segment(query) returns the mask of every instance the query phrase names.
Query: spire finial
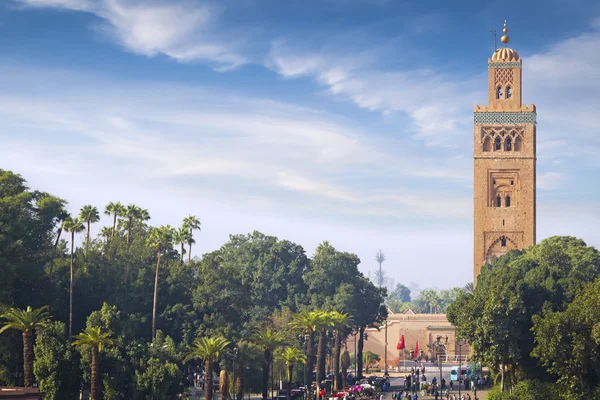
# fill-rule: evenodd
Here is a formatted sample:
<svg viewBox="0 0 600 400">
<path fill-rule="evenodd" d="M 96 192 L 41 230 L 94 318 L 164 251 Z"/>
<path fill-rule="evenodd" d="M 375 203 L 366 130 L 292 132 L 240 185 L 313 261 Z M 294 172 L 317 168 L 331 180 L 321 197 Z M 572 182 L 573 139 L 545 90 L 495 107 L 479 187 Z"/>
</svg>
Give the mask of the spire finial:
<svg viewBox="0 0 600 400">
<path fill-rule="evenodd" d="M 506 19 L 504 22 L 504 26 L 503 31 L 504 35 L 501 38 L 501 42 L 505 44 L 506 45 L 510 40 L 509 36 L 507 34 L 508 32 Z"/>
</svg>

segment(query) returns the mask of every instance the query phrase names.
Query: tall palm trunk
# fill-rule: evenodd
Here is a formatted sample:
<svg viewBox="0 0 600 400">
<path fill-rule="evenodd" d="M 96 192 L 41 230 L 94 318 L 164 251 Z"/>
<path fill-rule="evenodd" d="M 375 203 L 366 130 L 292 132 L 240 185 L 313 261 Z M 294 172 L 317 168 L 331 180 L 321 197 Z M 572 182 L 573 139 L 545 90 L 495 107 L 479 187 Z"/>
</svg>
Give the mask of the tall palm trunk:
<svg viewBox="0 0 600 400">
<path fill-rule="evenodd" d="M 55 251 L 60 241 L 61 233 L 62 235 L 62 229 L 63 231 L 62 225 L 58 227 L 57 236 L 57 237 L 54 244 Z"/>
<path fill-rule="evenodd" d="M 340 364 L 341 342 L 341 332 L 338 330 L 336 330 L 335 337 L 335 341 L 333 355 L 333 362 L 334 384 L 334 391 L 338 391 L 342 389 L 341 377 L 340 372 Z"/>
<path fill-rule="evenodd" d="M 211 358 L 207 358 L 205 364 L 205 379 L 204 384 L 205 396 L 205 400 L 212 400 L 213 396 L 213 379 L 212 375 L 213 365 L 213 361 Z"/>
<path fill-rule="evenodd" d="M 307 359 L 305 371 L 305 385 L 308 389 L 307 392 L 310 392 L 312 385 L 312 374 L 314 366 L 313 357 L 313 332 L 309 330 L 308 334 L 307 349 Z"/>
<path fill-rule="evenodd" d="M 118 215 L 115 211 L 113 218 L 113 225 L 111 239 L 115 237 L 114 236 L 116 229 L 117 219 Z"/>
<path fill-rule="evenodd" d="M 86 244 L 86 256 L 87 256 L 89 245 L 90 235 L 90 231 L 91 223 L 89 218 L 87 221 Z"/>
<path fill-rule="evenodd" d="M 192 252 L 191 251 L 192 247 L 192 243 L 190 243 L 192 242 L 188 243 L 189 247 L 188 260 L 188 266 L 191 262 L 191 256 Z"/>
<path fill-rule="evenodd" d="M 70 265 L 70 294 L 69 325 L 69 339 L 72 335 L 72 330 L 73 308 L 73 290 L 74 270 L 73 265 L 74 243 L 74 232 L 72 232 L 71 237 L 71 242 Z"/>
<path fill-rule="evenodd" d="M 359 337 L 357 353 L 357 369 L 358 377 L 362 377 L 363 365 L 363 359 L 362 361 L 364 342 L 364 334 L 365 328 L 366 327 L 362 326 L 359 329 Z"/>
<path fill-rule="evenodd" d="M 33 367 L 33 357 L 34 359 L 33 350 L 33 335 L 31 331 L 27 330 L 22 333 L 23 343 L 23 349 L 24 371 L 24 387 L 32 387 L 34 382 Z"/>
<path fill-rule="evenodd" d="M 183 265 L 184 259 L 184 244 L 182 241 L 181 246 L 181 257 L 180 261 Z"/>
<path fill-rule="evenodd" d="M 317 363 L 316 367 L 317 389 L 317 400 L 320 398 L 320 394 L 321 384 L 325 377 L 325 367 L 326 345 L 325 341 L 326 339 L 326 332 L 325 328 L 321 328 L 319 331 L 317 351 Z"/>
<path fill-rule="evenodd" d="M 129 218 L 127 226 L 127 245 L 129 249 L 129 247 L 131 243 L 131 232 L 133 224 L 133 222 L 132 218 Z"/>
<path fill-rule="evenodd" d="M 93 345 L 92 348 L 91 371 L 90 392 L 90 400 L 100 400 L 101 398 L 100 389 L 101 391 L 100 378 L 101 375 L 99 370 L 100 364 L 100 354 L 97 345 Z"/>
<path fill-rule="evenodd" d="M 268 396 L 268 390 L 269 372 L 271 357 L 271 353 L 270 349 L 265 349 L 264 352 L 263 368 L 262 375 L 262 399 L 267 400 Z"/>
<path fill-rule="evenodd" d="M 291 400 L 291 383 L 293 375 L 293 363 L 288 363 L 287 368 L 287 383 L 286 400 Z"/>
<path fill-rule="evenodd" d="M 158 254 L 158 258 L 156 266 L 155 278 L 154 287 L 153 311 L 152 316 L 152 338 L 156 337 L 155 336 L 155 327 L 156 317 L 157 295 L 158 283 L 159 269 L 161 257 L 161 250 L 159 245 Z"/>
</svg>

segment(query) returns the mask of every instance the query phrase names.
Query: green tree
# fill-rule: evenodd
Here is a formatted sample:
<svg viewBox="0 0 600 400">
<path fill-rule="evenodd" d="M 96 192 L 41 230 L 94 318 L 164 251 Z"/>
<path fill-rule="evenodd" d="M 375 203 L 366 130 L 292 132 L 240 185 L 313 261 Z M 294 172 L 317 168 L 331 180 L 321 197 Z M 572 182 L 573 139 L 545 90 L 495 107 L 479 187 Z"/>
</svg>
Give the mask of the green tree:
<svg viewBox="0 0 600 400">
<path fill-rule="evenodd" d="M 592 398 L 592 392 L 600 383 L 600 343 L 594 332 L 600 328 L 600 278 L 594 282 L 587 285 L 583 291 L 574 298 L 564 311 L 554 312 L 546 310 L 539 314 L 533 316 L 533 329 L 535 345 L 532 355 L 539 359 L 556 381 L 558 387 L 564 388 L 564 398 L 575 399 L 587 399 Z"/>
<path fill-rule="evenodd" d="M 334 389 L 335 390 L 342 390 L 343 386 L 342 377 L 340 373 L 340 355 L 342 342 L 346 331 L 351 327 L 352 320 L 348 313 L 341 313 L 336 311 L 331 314 L 333 325 L 335 329 L 335 338 L 333 354 Z"/>
<path fill-rule="evenodd" d="M 184 255 L 185 251 L 184 246 L 189 242 L 190 236 L 190 230 L 184 226 L 181 227 L 175 231 L 174 236 L 174 243 L 180 244 L 181 248 L 180 257 L 180 262 L 183 263 L 184 261 Z"/>
<path fill-rule="evenodd" d="M 263 400 L 267 400 L 268 394 L 268 389 L 269 371 L 273 358 L 274 351 L 285 344 L 285 336 L 269 327 L 256 333 L 252 339 L 257 346 L 263 349 L 264 360 L 263 361 L 263 365 L 262 386 L 263 384 L 262 396 Z"/>
<path fill-rule="evenodd" d="M 130 204 L 126 206 L 125 211 L 123 215 L 126 219 L 127 243 L 128 248 L 131 244 L 132 231 L 134 226 L 135 221 L 141 219 L 143 211 L 140 207 L 134 204 Z"/>
<path fill-rule="evenodd" d="M 388 300 L 398 300 L 402 302 L 410 302 L 411 300 L 411 292 L 409 288 L 404 285 L 400 283 L 397 283 L 395 288 L 394 289 L 387 297 Z"/>
<path fill-rule="evenodd" d="M 321 382 L 325 379 L 326 372 L 325 369 L 326 365 L 327 345 L 326 340 L 327 336 L 327 332 L 333 328 L 335 320 L 335 317 L 332 312 L 326 311 L 316 311 L 320 317 L 317 327 L 318 336 L 317 349 L 316 377 L 317 379 L 317 399 L 321 398 L 320 397 Z"/>
<path fill-rule="evenodd" d="M 195 241 L 193 235 L 193 230 L 201 230 L 201 224 L 199 219 L 196 216 L 190 215 L 183 220 L 183 226 L 189 230 L 188 243 L 189 246 L 188 251 L 188 264 L 191 263 L 192 245 Z"/>
<path fill-rule="evenodd" d="M 75 234 L 82 232 L 85 228 L 82 222 L 77 218 L 72 219 L 68 219 L 63 222 L 63 229 L 66 231 L 71 233 L 71 237 L 70 266 L 70 276 L 69 299 L 69 337 L 73 336 L 72 335 L 73 307 L 73 296 L 74 274 L 74 268 L 73 264 L 74 256 L 74 250 Z"/>
<path fill-rule="evenodd" d="M 152 336 L 154 339 L 156 328 L 156 313 L 157 301 L 158 287 L 159 269 L 161 261 L 161 253 L 166 250 L 172 247 L 173 228 L 167 225 L 152 229 L 148 238 L 147 243 L 149 247 L 154 248 L 157 253 L 157 262 L 155 271 L 154 290 L 152 320 Z"/>
<path fill-rule="evenodd" d="M 370 351 L 366 351 L 363 355 L 363 361 L 366 366 L 366 371 L 364 372 L 368 373 L 368 370 L 370 366 L 381 361 L 381 359 L 379 355 L 374 353 Z"/>
<path fill-rule="evenodd" d="M 294 315 L 290 324 L 291 328 L 305 335 L 306 339 L 306 349 L 307 361 L 305 375 L 305 383 L 309 388 L 312 383 L 312 372 L 314 367 L 313 354 L 313 347 L 314 333 L 320 322 L 320 316 L 318 312 L 303 311 Z"/>
<path fill-rule="evenodd" d="M 287 384 L 286 399 L 291 400 L 291 391 L 292 387 L 291 385 L 293 377 L 293 368 L 295 364 L 304 364 L 306 361 L 306 357 L 301 350 L 293 347 L 288 347 L 283 349 L 279 355 L 278 358 L 284 361 L 286 365 L 287 371 Z"/>
<path fill-rule="evenodd" d="M 34 341 L 33 336 L 35 330 L 48 326 L 50 322 L 50 318 L 46 306 L 36 309 L 29 307 L 25 310 L 11 308 L 4 312 L 0 317 L 6 320 L 0 330 L 0 334 L 10 329 L 14 329 L 22 332 L 23 346 L 24 386 L 31 387 L 34 381 L 33 368 L 34 356 L 33 349 Z"/>
<path fill-rule="evenodd" d="M 117 222 L 118 217 L 126 212 L 126 208 L 120 202 L 110 202 L 105 208 L 104 214 L 106 215 L 113 216 L 113 224 L 112 228 L 111 241 L 114 236 L 116 230 Z"/>
<path fill-rule="evenodd" d="M 90 400 L 98 400 L 102 398 L 101 373 L 101 353 L 105 347 L 114 345 L 117 342 L 111 337 L 109 332 L 104 332 L 98 327 L 88 327 L 80 334 L 73 336 L 74 340 L 73 344 L 80 352 L 91 348 L 91 368 L 90 391 Z"/>
<path fill-rule="evenodd" d="M 77 364 L 73 356 L 72 349 L 66 337 L 66 327 L 64 323 L 56 321 L 51 325 L 37 332 L 37 338 L 34 348 L 34 352 L 35 358 L 33 366 L 34 373 L 39 385 L 40 391 L 44 393 L 44 398 L 48 400 L 58 400 L 74 398 L 78 390 L 79 382 L 79 374 L 77 370 Z"/>
<path fill-rule="evenodd" d="M 259 355 L 260 349 L 254 344 L 246 340 L 242 340 L 238 342 L 237 347 L 238 351 L 236 361 L 236 381 L 235 383 L 236 399 L 244 399 L 244 394 L 246 369 L 251 361 L 259 359 Z"/>
<path fill-rule="evenodd" d="M 512 251 L 483 267 L 473 294 L 465 290 L 447 309 L 447 317 L 457 330 L 457 335 L 469 341 L 474 351 L 474 356 L 500 373 L 502 389 L 515 385 L 518 379 L 549 379 L 548 372 L 539 366 L 539 361 L 533 358 L 534 337 L 532 332 L 534 317 L 546 311 L 563 312 L 584 286 L 598 277 L 600 270 L 600 253 L 580 240 L 572 237 L 551 237 L 524 251 Z"/>
<path fill-rule="evenodd" d="M 90 237 L 91 223 L 95 223 L 99 221 L 99 213 L 97 207 L 90 205 L 84 205 L 81 209 L 79 213 L 79 219 L 87 224 L 86 235 L 86 258 L 88 253 Z"/>
<path fill-rule="evenodd" d="M 174 399 L 178 398 L 180 389 L 179 384 L 182 377 L 182 373 L 179 366 L 179 362 L 182 358 L 177 346 L 171 337 L 166 336 L 158 329 L 155 337 L 150 344 L 145 344 L 146 352 L 136 367 L 135 378 L 136 397 L 153 400 Z"/>
<path fill-rule="evenodd" d="M 212 378 L 213 374 L 213 366 L 214 362 L 230 343 L 228 340 L 221 336 L 217 336 L 215 337 L 203 337 L 195 339 L 193 344 L 184 360 L 184 363 L 194 359 L 204 360 L 205 364 L 205 382 L 204 386 L 205 398 L 207 400 L 212 400 L 213 394 L 213 382 Z"/>
</svg>

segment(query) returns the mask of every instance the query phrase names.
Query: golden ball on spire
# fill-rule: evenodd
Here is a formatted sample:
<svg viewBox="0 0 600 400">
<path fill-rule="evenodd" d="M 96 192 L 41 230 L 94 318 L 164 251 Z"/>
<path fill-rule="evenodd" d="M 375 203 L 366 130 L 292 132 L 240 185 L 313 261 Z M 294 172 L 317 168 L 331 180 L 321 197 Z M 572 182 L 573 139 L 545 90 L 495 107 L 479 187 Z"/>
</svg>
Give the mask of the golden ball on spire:
<svg viewBox="0 0 600 400">
<path fill-rule="evenodd" d="M 501 42 L 505 44 L 509 43 L 510 39 L 508 35 L 505 35 L 508 33 L 507 24 L 506 20 L 505 20 L 504 24 L 503 33 L 506 34 L 501 37 Z"/>
</svg>

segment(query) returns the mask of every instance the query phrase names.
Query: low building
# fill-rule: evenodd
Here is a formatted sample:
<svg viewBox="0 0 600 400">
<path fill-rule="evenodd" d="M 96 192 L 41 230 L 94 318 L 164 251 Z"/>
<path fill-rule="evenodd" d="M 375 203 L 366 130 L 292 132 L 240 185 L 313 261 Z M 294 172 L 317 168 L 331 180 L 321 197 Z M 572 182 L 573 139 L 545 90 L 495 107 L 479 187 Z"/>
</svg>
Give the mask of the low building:
<svg viewBox="0 0 600 400">
<path fill-rule="evenodd" d="M 448 321 L 445 314 L 416 314 L 410 310 L 400 314 L 396 314 L 388 310 L 389 314 L 385 325 L 379 328 L 366 328 L 367 339 L 364 343 L 364 351 L 370 351 L 376 354 L 381 358 L 380 367 L 384 368 L 386 341 L 387 336 L 387 356 L 388 370 L 395 370 L 398 366 L 409 365 L 413 359 L 414 351 L 418 343 L 418 355 L 424 361 L 438 358 L 433 343 L 441 336 L 441 343 L 445 344 L 447 339 L 446 353 L 441 354 L 443 362 L 458 362 L 460 357 L 464 363 L 471 351 L 469 345 L 464 341 L 457 341 L 455 328 Z M 397 350 L 397 345 L 403 335 L 405 350 Z M 354 344 L 354 336 L 349 336 L 348 341 L 349 351 Z"/>
</svg>

